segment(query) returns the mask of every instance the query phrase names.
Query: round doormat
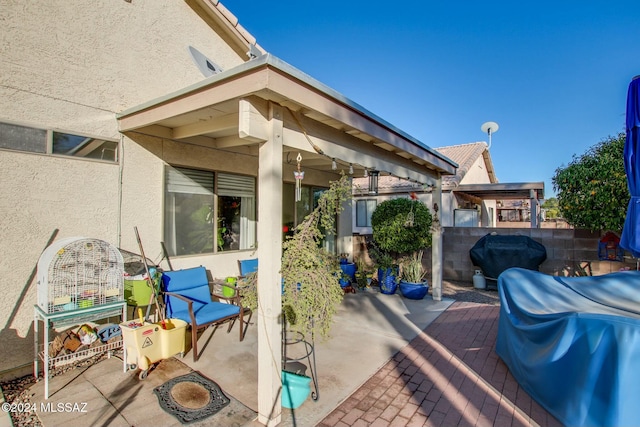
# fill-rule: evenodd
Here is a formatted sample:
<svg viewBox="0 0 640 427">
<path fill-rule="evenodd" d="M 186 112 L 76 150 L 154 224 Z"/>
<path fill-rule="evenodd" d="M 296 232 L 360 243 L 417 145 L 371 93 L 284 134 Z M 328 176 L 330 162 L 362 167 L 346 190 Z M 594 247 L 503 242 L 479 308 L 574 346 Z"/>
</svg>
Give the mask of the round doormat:
<svg viewBox="0 0 640 427">
<path fill-rule="evenodd" d="M 226 406 L 230 403 L 230 399 L 226 397 L 222 391 L 216 383 L 197 372 L 191 372 L 191 373 L 171 379 L 162 385 L 155 388 L 154 393 L 158 396 L 159 403 L 163 410 L 175 416 L 182 424 L 186 424 L 201 420 L 216 413 Z"/>
</svg>

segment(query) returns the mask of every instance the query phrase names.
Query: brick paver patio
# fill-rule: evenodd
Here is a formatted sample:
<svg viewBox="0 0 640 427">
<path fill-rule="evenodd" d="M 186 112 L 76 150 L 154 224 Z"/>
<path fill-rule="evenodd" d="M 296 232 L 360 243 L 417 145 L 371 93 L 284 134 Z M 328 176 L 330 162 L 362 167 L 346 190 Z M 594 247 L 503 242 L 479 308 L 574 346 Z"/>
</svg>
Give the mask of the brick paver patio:
<svg viewBox="0 0 640 427">
<path fill-rule="evenodd" d="M 499 306 L 462 302 L 455 302 L 424 331 L 414 339 L 318 425 L 322 427 L 335 426 L 434 426 L 460 427 L 509 426 L 562 426 L 557 420 L 533 400 L 518 384 L 494 351 L 498 326 Z"/>
</svg>

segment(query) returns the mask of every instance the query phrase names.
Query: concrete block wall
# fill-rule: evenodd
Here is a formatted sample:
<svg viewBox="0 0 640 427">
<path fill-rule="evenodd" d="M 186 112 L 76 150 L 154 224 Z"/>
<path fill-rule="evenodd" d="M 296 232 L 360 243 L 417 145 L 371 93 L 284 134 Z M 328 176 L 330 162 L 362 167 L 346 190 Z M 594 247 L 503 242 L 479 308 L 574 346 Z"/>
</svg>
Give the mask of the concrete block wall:
<svg viewBox="0 0 640 427">
<path fill-rule="evenodd" d="M 629 258 L 625 258 L 625 262 L 605 261 L 598 260 L 598 243 L 603 233 L 577 229 L 530 229 L 516 228 L 512 229 L 462 228 L 447 227 L 443 235 L 443 279 L 448 280 L 472 283 L 472 277 L 476 268 L 472 263 L 469 256 L 469 251 L 480 238 L 489 233 L 495 232 L 501 235 L 524 235 L 529 237 L 545 246 L 547 253 L 547 258 L 540 266 L 540 271 L 550 275 L 567 276 L 575 275 L 579 266 L 590 264 L 593 275 L 599 275 L 617 271 L 623 268 L 636 269 L 635 261 Z"/>
<path fill-rule="evenodd" d="M 473 275 L 477 267 L 472 264 L 469 255 L 469 251 L 480 238 L 491 232 L 495 232 L 501 235 L 525 235 L 545 246 L 547 253 L 547 259 L 540 265 L 540 271 L 550 275 L 565 276 L 575 275 L 580 266 L 586 267 L 588 262 L 594 275 L 599 275 L 617 271 L 623 268 L 636 269 L 636 261 L 630 257 L 625 257 L 625 262 L 605 261 L 598 260 L 598 244 L 601 237 L 604 233 L 578 229 L 546 228 L 534 229 L 528 228 L 490 228 L 468 227 L 445 227 L 443 235 L 443 279 L 447 280 L 468 283 L 471 287 Z M 353 260 L 362 257 L 373 267 L 373 264 L 368 256 L 366 249 L 366 241 L 372 238 L 368 235 L 354 235 L 353 244 Z M 427 269 L 431 269 L 431 252 L 428 248 L 424 254 L 423 263 Z"/>
</svg>

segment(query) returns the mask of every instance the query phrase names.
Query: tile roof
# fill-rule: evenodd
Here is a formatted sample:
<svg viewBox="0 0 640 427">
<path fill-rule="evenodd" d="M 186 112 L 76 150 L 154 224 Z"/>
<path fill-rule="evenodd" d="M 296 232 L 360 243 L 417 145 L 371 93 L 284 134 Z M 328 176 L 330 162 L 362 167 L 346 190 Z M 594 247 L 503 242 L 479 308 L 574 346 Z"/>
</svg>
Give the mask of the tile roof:
<svg viewBox="0 0 640 427">
<path fill-rule="evenodd" d="M 487 150 L 489 146 L 484 142 L 474 142 L 472 143 L 462 144 L 437 148 L 434 149 L 459 164 L 459 166 L 455 175 L 443 176 L 443 187 L 450 185 L 458 185 L 472 166 L 479 156 L 487 154 L 485 157 L 485 162 L 491 163 L 490 157 Z M 488 169 L 493 173 L 493 169 L 492 165 L 488 165 Z"/>
<path fill-rule="evenodd" d="M 488 145 L 484 142 L 475 142 L 471 143 L 434 148 L 434 150 L 447 157 L 457 163 L 458 167 L 455 175 L 442 175 L 442 181 L 443 189 L 449 188 L 459 185 L 478 157 L 483 156 L 485 161 L 491 182 L 497 182 L 495 176 L 491 159 L 488 149 Z M 392 176 L 380 176 L 378 180 L 378 185 L 379 193 L 402 192 L 418 191 L 422 189 L 422 185 L 404 179 Z M 368 186 L 368 178 L 361 177 L 352 179 L 357 193 L 366 193 Z"/>
</svg>

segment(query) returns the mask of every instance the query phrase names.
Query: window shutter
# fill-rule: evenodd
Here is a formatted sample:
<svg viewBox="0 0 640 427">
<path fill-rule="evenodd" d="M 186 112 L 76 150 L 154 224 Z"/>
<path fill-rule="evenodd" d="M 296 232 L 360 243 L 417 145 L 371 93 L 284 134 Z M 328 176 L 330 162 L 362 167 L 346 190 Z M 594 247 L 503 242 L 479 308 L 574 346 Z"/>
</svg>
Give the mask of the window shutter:
<svg viewBox="0 0 640 427">
<path fill-rule="evenodd" d="M 207 195 L 214 195 L 214 176 L 213 172 L 174 167 L 166 167 L 166 173 L 167 191 L 174 193 L 198 194 Z"/>
<path fill-rule="evenodd" d="M 247 197 L 255 197 L 255 178 L 250 176 L 234 175 L 232 174 L 218 173 L 217 182 L 217 194 L 220 196 Z"/>
</svg>

